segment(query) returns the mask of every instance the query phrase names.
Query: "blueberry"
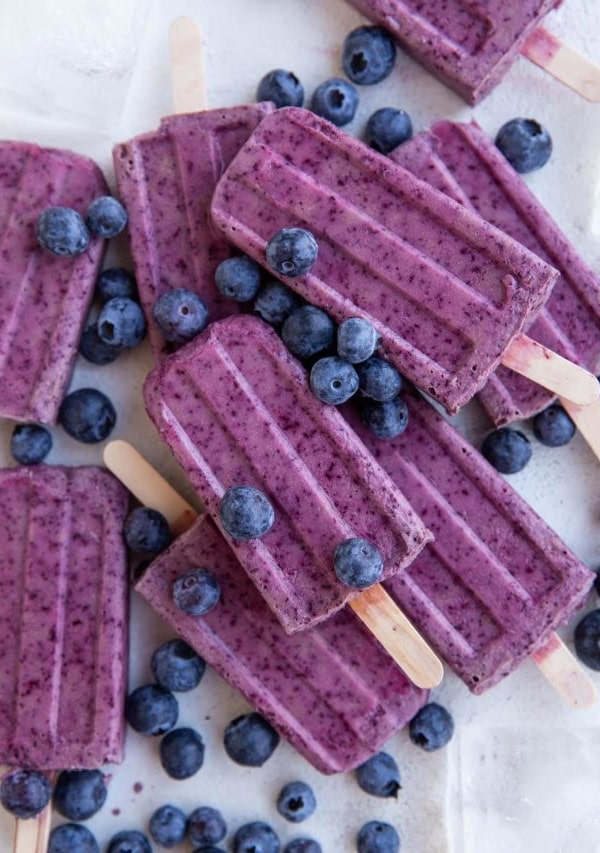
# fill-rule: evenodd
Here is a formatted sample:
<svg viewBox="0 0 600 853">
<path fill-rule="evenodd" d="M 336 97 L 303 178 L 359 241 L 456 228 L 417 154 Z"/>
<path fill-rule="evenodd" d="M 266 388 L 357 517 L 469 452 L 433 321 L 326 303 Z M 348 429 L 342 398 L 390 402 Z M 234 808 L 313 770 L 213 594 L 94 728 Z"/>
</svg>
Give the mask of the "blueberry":
<svg viewBox="0 0 600 853">
<path fill-rule="evenodd" d="M 387 154 L 397 147 L 410 139 L 414 133 L 410 116 L 403 110 L 388 108 L 381 108 L 371 115 L 367 123 L 365 133 L 365 141 L 373 149 L 383 154 Z"/>
<path fill-rule="evenodd" d="M 110 196 L 97 197 L 89 206 L 86 215 L 86 222 L 89 229 L 92 233 L 102 238 L 107 239 L 115 237 L 126 227 L 128 219 L 126 210 L 122 204 L 116 199 Z"/>
<path fill-rule="evenodd" d="M 358 85 L 373 85 L 385 79 L 392 71 L 396 56 L 396 45 L 388 31 L 383 28 L 375 26 L 362 26 L 350 32 L 343 43 L 342 62 L 344 72 L 351 81 Z"/>
<path fill-rule="evenodd" d="M 111 402 L 102 392 L 89 388 L 83 388 L 69 394 L 64 398 L 59 411 L 58 420 L 69 435 L 80 442 L 91 444 L 103 441 L 110 435 L 116 422 L 116 412 Z"/>
<path fill-rule="evenodd" d="M 99 811 L 105 803 L 107 795 L 107 790 L 104 777 L 99 770 L 67 770 L 60 774 L 56 783 L 53 800 L 55 809 L 64 817 L 71 821 L 78 822 L 89 819 Z"/>
<path fill-rule="evenodd" d="M 508 122 L 501 127 L 496 137 L 495 144 L 517 172 L 523 174 L 539 169 L 547 163 L 552 153 L 552 140 L 547 130 L 535 120 L 521 118 L 517 118 Z"/>
<path fill-rule="evenodd" d="M 392 756 L 384 752 L 378 752 L 354 771 L 359 787 L 368 794 L 379 797 L 390 797 L 397 798 L 397 793 L 400 788 L 400 775 L 397 763 Z"/>
<path fill-rule="evenodd" d="M 219 848 L 213 845 L 206 846 L 204 845 L 195 849 L 193 853 L 226 853 L 222 848 Z"/>
<path fill-rule="evenodd" d="M 161 513 L 153 509 L 142 507 L 138 507 L 131 512 L 124 525 L 124 537 L 129 549 L 137 553 L 152 554 L 157 554 L 166 549 L 171 541 L 171 532 L 167 521 Z"/>
<path fill-rule="evenodd" d="M 305 229 L 299 228 L 284 228 L 277 232 L 271 239 L 266 248 L 266 259 L 269 266 L 281 275 L 290 278 L 294 278 L 306 274 L 315 263 L 318 253 L 318 244 L 312 233 Z"/>
<path fill-rule="evenodd" d="M 99 337 L 97 323 L 93 323 L 84 330 L 80 342 L 79 351 L 84 358 L 91 363 L 97 365 L 106 365 L 114 362 L 122 350 L 118 347 L 106 343 Z"/>
<path fill-rule="evenodd" d="M 110 841 L 107 853 L 152 853 L 152 849 L 147 839 L 141 832 L 128 830 L 117 833 Z"/>
<path fill-rule="evenodd" d="M 319 85 L 313 94 L 310 107 L 313 112 L 339 127 L 345 126 L 353 120 L 358 107 L 358 93 L 354 86 L 343 79 L 337 78 L 332 78 Z"/>
<path fill-rule="evenodd" d="M 227 725 L 224 735 L 224 747 L 229 757 L 235 762 L 241 765 L 255 767 L 262 766 L 270 757 L 276 748 L 280 739 L 278 734 L 268 722 L 259 714 L 254 711 L 236 718 Z"/>
<path fill-rule="evenodd" d="M 87 226 L 79 213 L 71 208 L 61 207 L 50 207 L 43 211 L 37 220 L 35 228 L 38 241 L 43 248 L 55 255 L 67 257 L 75 257 L 86 251 L 89 244 L 90 236 Z"/>
<path fill-rule="evenodd" d="M 596 569 L 596 578 L 594 582 L 594 586 L 597 593 L 600 597 L 600 569 Z"/>
<path fill-rule="evenodd" d="M 389 402 L 395 399 L 403 388 L 403 380 L 398 371 L 388 362 L 376 356 L 372 356 L 358 365 L 356 369 L 359 377 L 359 385 L 361 394 L 378 402 Z"/>
<path fill-rule="evenodd" d="M 264 822 L 257 821 L 242 826 L 236 831 L 233 841 L 233 853 L 279 853 L 280 849 L 280 843 L 278 837 L 272 828 Z"/>
<path fill-rule="evenodd" d="M 28 465 L 33 465 L 41 463 L 52 449 L 52 437 L 49 431 L 42 426 L 33 424 L 18 424 L 14 429 L 11 438 L 11 452 L 13 457 L 19 464 Z"/>
<path fill-rule="evenodd" d="M 98 318 L 97 325 L 98 334 L 102 341 L 106 344 L 120 348 L 133 348 L 141 344 L 146 332 L 146 321 L 140 305 L 136 302 L 126 297 L 114 297 L 106 302 L 102 309 Z"/>
<path fill-rule="evenodd" d="M 133 729 L 142 734 L 150 736 L 159 736 L 173 729 L 178 720 L 179 710 L 178 702 L 172 693 L 154 684 L 137 687 L 127 698 L 125 711 L 126 719 Z"/>
<path fill-rule="evenodd" d="M 283 787 L 277 800 L 277 809 L 280 815 L 290 822 L 297 823 L 304 821 L 314 813 L 317 805 L 315 796 L 309 785 L 300 781 L 296 781 L 287 784 Z"/>
<path fill-rule="evenodd" d="M 372 356 L 380 340 L 378 332 L 369 322 L 361 318 L 349 318 L 340 324 L 337 331 L 337 352 L 339 357 L 352 364 L 364 362 Z"/>
<path fill-rule="evenodd" d="M 183 288 L 172 290 L 162 295 L 155 304 L 153 311 L 154 318 L 162 334 L 167 341 L 182 344 L 196 337 L 207 326 L 209 319 L 208 310 L 204 302 L 196 293 Z"/>
<path fill-rule="evenodd" d="M 481 451 L 486 460 L 499 472 L 505 474 L 512 474 L 521 471 L 531 459 L 532 451 L 529 441 L 524 434 L 519 431 L 509 428 L 501 428 L 490 433 L 484 440 Z"/>
<path fill-rule="evenodd" d="M 310 386 L 313 393 L 322 402 L 333 405 L 340 405 L 352 397 L 359 388 L 359 376 L 352 365 L 338 357 L 325 357 L 317 361 L 313 366 L 310 373 Z"/>
<path fill-rule="evenodd" d="M 137 295 L 137 290 L 136 281 L 133 275 L 128 271 L 122 268 L 107 268 L 100 273 L 96 283 L 96 292 L 102 301 L 105 302 L 112 298 L 121 297 L 135 299 Z"/>
<path fill-rule="evenodd" d="M 246 256 L 227 258 L 219 264 L 215 273 L 216 288 L 225 296 L 238 302 L 247 302 L 253 300 L 257 294 L 260 286 L 260 267 L 254 260 Z"/>
<path fill-rule="evenodd" d="M 185 839 L 187 831 L 187 819 L 185 814 L 178 808 L 171 805 L 165 805 L 158 808 L 153 814 L 149 823 L 149 832 L 153 840 L 158 844 L 166 848 L 170 848 L 182 843 Z"/>
<path fill-rule="evenodd" d="M 70 823 L 58 826 L 53 830 L 50 836 L 48 846 L 48 853 L 100 853 L 100 848 L 93 834 L 84 826 L 77 824 Z"/>
<path fill-rule="evenodd" d="M 585 665 L 594 670 L 600 671 L 600 609 L 596 609 L 588 614 L 580 620 L 576 627 L 574 636 L 575 648 L 578 657 Z"/>
<path fill-rule="evenodd" d="M 187 692 L 198 686 L 204 674 L 206 665 L 204 660 L 186 643 L 179 639 L 173 639 L 165 643 L 155 650 L 152 656 L 151 667 L 153 675 L 157 683 L 166 690 L 177 692 Z"/>
<path fill-rule="evenodd" d="M 21 819 L 27 819 L 35 817 L 42 812 L 49 802 L 52 792 L 50 782 L 42 773 L 32 770 L 14 770 L 4 777 L 0 785 L 0 801 L 5 809 L 14 816 Z"/>
<path fill-rule="evenodd" d="M 397 853 L 400 849 L 400 839 L 398 834 L 394 827 L 384 822 L 376 821 L 371 821 L 364 825 L 360 830 L 357 836 L 357 849 L 358 853 Z"/>
<path fill-rule="evenodd" d="M 180 728 L 167 733 L 160 743 L 160 757 L 163 768 L 170 777 L 179 780 L 186 779 L 196 774 L 203 764 L 204 760 L 204 744 L 200 735 L 191 728 Z"/>
<path fill-rule="evenodd" d="M 257 101 L 272 101 L 277 108 L 288 107 L 302 107 L 304 100 L 304 89 L 300 81 L 292 72 L 281 69 L 276 69 L 267 73 L 261 80 L 258 86 L 256 95 Z"/>
<path fill-rule="evenodd" d="M 188 571 L 176 580 L 173 585 L 172 596 L 174 602 L 179 609 L 192 616 L 201 616 L 209 612 L 218 602 L 220 598 L 220 586 L 215 576 L 209 571 L 205 569 L 193 569 Z"/>
<path fill-rule="evenodd" d="M 377 548 L 371 543 L 366 540 L 358 538 L 351 538 L 340 543 L 336 548 L 334 556 L 334 567 L 336 575 L 340 581 L 353 588 L 361 589 L 378 582 L 383 572 L 383 559 Z"/>
<path fill-rule="evenodd" d="M 437 703 L 429 703 L 419 710 L 409 725 L 409 734 L 411 741 L 427 752 L 435 751 L 446 745 L 452 737 L 454 730 L 454 722 L 450 713 Z"/>
<path fill-rule="evenodd" d="M 322 853 L 322 849 L 320 844 L 312 839 L 306 838 L 301 838 L 290 841 L 284 848 L 284 853 Z"/>
<path fill-rule="evenodd" d="M 281 326 L 284 322 L 301 304 L 299 297 L 289 288 L 277 281 L 273 280 L 266 283 L 260 290 L 254 303 L 254 310 L 264 321 L 275 327 Z"/>
<path fill-rule="evenodd" d="M 537 439 L 543 444 L 550 447 L 557 447 L 565 445 L 572 439 L 575 433 L 576 429 L 575 425 L 563 407 L 558 404 L 552 404 L 533 419 L 533 432 Z"/>
<path fill-rule="evenodd" d="M 228 489 L 223 496 L 219 510 L 221 523 L 226 533 L 236 540 L 243 541 L 259 538 L 266 534 L 273 524 L 275 519 L 274 509 L 265 495 L 257 489 L 249 486 L 235 486 Z"/>
<path fill-rule="evenodd" d="M 381 439 L 392 439 L 403 433 L 407 426 L 409 415 L 408 407 L 400 396 L 389 402 L 379 403 L 367 398 L 361 400 L 360 405 L 361 418 L 363 422 L 375 436 Z"/>
<path fill-rule="evenodd" d="M 192 812 L 188 819 L 189 835 L 190 841 L 195 845 L 214 845 L 224 839 L 227 832 L 227 827 L 224 819 L 221 813 L 216 809 L 209 807 L 199 807 Z"/>
<path fill-rule="evenodd" d="M 308 359 L 330 349 L 334 343 L 335 327 L 330 317 L 322 310 L 310 305 L 304 305 L 292 313 L 284 323 L 281 332 L 283 341 L 289 350 L 300 359 Z"/>
</svg>

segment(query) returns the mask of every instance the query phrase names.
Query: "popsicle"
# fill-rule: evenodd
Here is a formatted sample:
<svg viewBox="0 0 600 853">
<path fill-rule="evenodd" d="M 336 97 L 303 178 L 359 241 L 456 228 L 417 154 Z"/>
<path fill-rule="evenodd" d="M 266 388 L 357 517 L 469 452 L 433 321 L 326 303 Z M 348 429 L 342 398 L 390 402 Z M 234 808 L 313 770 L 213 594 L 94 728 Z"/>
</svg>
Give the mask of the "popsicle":
<svg viewBox="0 0 600 853">
<path fill-rule="evenodd" d="M 104 251 L 104 241 L 93 238 L 85 252 L 76 257 L 58 257 L 43 249 L 36 240 L 35 224 L 42 211 L 51 206 L 71 207 L 83 215 L 94 198 L 108 194 L 108 188 L 101 172 L 93 161 L 68 151 L 45 148 L 26 142 L 2 141 L 0 147 L 0 324 L 0 416 L 17 420 L 54 423 L 71 377 L 80 337 Z"/>
</svg>

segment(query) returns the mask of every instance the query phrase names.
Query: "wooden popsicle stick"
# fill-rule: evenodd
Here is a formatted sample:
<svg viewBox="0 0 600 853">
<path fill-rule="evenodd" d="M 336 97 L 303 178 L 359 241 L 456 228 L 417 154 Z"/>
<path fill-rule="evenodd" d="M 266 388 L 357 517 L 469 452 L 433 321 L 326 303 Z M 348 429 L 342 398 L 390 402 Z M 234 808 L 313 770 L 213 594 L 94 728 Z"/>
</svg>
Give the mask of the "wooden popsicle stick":
<svg viewBox="0 0 600 853">
<path fill-rule="evenodd" d="M 596 457 L 600 460 L 600 399 L 584 406 L 580 406 L 573 403 L 569 400 L 561 398 L 560 402 L 574 422 L 582 436 L 592 450 Z"/>
<path fill-rule="evenodd" d="M 207 101 L 201 31 L 195 22 L 187 17 L 178 17 L 171 23 L 169 37 L 171 61 L 172 89 L 174 112 L 179 114 L 207 110 Z"/>
<path fill-rule="evenodd" d="M 521 48 L 521 53 L 535 64 L 541 67 L 561 82 L 581 95 L 586 99 L 593 102 L 600 102 L 600 66 L 595 64 L 561 41 L 545 29 L 541 27 L 533 31 Z"/>
<path fill-rule="evenodd" d="M 24 820 L 17 820 L 13 844 L 13 853 L 47 853 L 48 841 L 50 833 L 52 809 L 50 803 L 36 819 Z"/>
<path fill-rule="evenodd" d="M 552 686 L 573 709 L 584 709 L 590 707 L 596 702 L 597 694 L 595 684 L 557 634 L 553 633 L 547 643 L 531 656 L 533 660 Z"/>
</svg>

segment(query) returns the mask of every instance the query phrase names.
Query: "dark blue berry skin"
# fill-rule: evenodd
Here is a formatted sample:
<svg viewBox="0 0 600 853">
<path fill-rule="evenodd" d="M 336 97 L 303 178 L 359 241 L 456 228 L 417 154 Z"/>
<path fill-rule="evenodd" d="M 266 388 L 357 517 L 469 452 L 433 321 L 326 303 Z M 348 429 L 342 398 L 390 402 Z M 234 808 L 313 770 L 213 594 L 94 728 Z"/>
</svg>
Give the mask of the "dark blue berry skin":
<svg viewBox="0 0 600 853">
<path fill-rule="evenodd" d="M 226 491 L 221 501 L 219 512 L 221 523 L 226 533 L 236 540 L 245 541 L 260 538 L 272 527 L 275 519 L 275 514 L 272 506 L 264 494 L 257 489 L 249 486 L 233 486 Z"/>
<path fill-rule="evenodd" d="M 270 724 L 258 713 L 253 712 L 236 718 L 228 724 L 224 736 L 224 747 L 229 757 L 235 762 L 243 766 L 259 767 L 263 765 L 271 756 L 279 743 L 280 737 Z"/>
<path fill-rule="evenodd" d="M 93 323 L 84 330 L 80 342 L 79 350 L 82 356 L 90 363 L 101 366 L 109 364 L 115 361 L 122 351 L 121 348 L 107 344 L 99 337 L 97 323 Z"/>
<path fill-rule="evenodd" d="M 349 318 L 340 324 L 337 331 L 337 352 L 339 357 L 352 364 L 357 364 L 365 361 L 372 356 L 379 342 L 379 335 L 375 328 L 367 321 L 361 318 Z"/>
<path fill-rule="evenodd" d="M 600 671 L 600 609 L 596 609 L 588 614 L 580 620 L 576 627 L 574 635 L 575 649 L 577 655 L 584 664 L 595 671 Z"/>
<path fill-rule="evenodd" d="M 32 770 L 14 770 L 2 779 L 0 786 L 0 802 L 7 811 L 16 817 L 22 819 L 32 818 L 41 813 L 49 802 L 52 792 L 50 782 L 42 773 Z"/>
<path fill-rule="evenodd" d="M 179 708 L 176 698 L 168 691 L 156 685 L 152 684 L 136 688 L 126 699 L 126 719 L 133 729 L 142 734 L 150 736 L 159 736 L 173 729 L 178 720 Z"/>
<path fill-rule="evenodd" d="M 312 839 L 306 838 L 300 838 L 292 841 L 287 844 L 284 849 L 284 853 L 322 853 L 322 849 L 320 844 Z"/>
<path fill-rule="evenodd" d="M 170 777 L 179 780 L 190 778 L 197 773 L 204 763 L 204 744 L 200 735 L 191 728 L 180 728 L 169 732 L 162 740 L 160 744 L 160 757 L 163 768 Z"/>
<path fill-rule="evenodd" d="M 371 115 L 367 123 L 365 133 L 365 141 L 373 149 L 383 154 L 387 154 L 400 145 L 412 138 L 413 134 L 413 129 L 410 116 L 405 111 L 387 107 L 380 109 Z"/>
<path fill-rule="evenodd" d="M 400 839 L 396 830 L 390 825 L 386 823 L 377 821 L 371 821 L 363 826 L 360 830 L 357 836 L 357 849 L 358 853 L 397 853 L 400 849 Z"/>
<path fill-rule="evenodd" d="M 174 602 L 179 609 L 192 616 L 201 616 L 207 613 L 216 606 L 220 598 L 220 587 L 216 578 L 210 571 L 203 569 L 191 569 L 176 580 L 173 585 L 172 596 Z"/>
<path fill-rule="evenodd" d="M 188 832 L 190 841 L 194 845 L 200 845 L 202 850 L 202 845 L 214 845 L 223 840 L 227 832 L 227 825 L 221 813 L 216 809 L 209 807 L 199 807 L 190 814 L 188 821 Z"/>
<path fill-rule="evenodd" d="M 100 853 L 100 848 L 93 834 L 84 826 L 71 823 L 58 826 L 52 831 L 49 840 L 48 849 L 48 853 Z"/>
<path fill-rule="evenodd" d="M 489 463 L 499 472 L 505 474 L 513 474 L 523 470 L 530 460 L 532 455 L 531 445 L 525 435 L 519 431 L 509 428 L 501 428 L 489 434 L 484 441 L 482 447 L 482 454 Z"/>
<path fill-rule="evenodd" d="M 317 805 L 315 796 L 310 786 L 305 783 L 299 781 L 295 781 L 284 786 L 279 795 L 277 802 L 277 809 L 280 815 L 290 822 L 297 823 L 304 821 L 314 813 Z"/>
<path fill-rule="evenodd" d="M 552 404 L 533 419 L 533 432 L 537 439 L 543 444 L 550 447 L 558 447 L 563 446 L 570 442 L 575 435 L 576 429 L 575 425 L 563 407 L 558 404 Z"/>
<path fill-rule="evenodd" d="M 595 589 L 597 594 L 600 596 L 600 569 L 596 569 L 596 578 L 594 584 Z"/>
<path fill-rule="evenodd" d="M 46 457 L 52 448 L 52 437 L 49 431 L 42 426 L 33 424 L 19 424 L 14 429 L 11 438 L 11 453 L 13 457 L 19 464 L 28 465 L 40 464 Z"/>
<path fill-rule="evenodd" d="M 257 90 L 256 98 L 258 102 L 265 101 L 272 101 L 277 108 L 288 107 L 301 107 L 304 102 L 304 88 L 299 80 L 292 72 L 281 69 L 276 69 L 267 73 L 260 81 Z"/>
<path fill-rule="evenodd" d="M 431 752 L 441 748 L 449 742 L 454 732 L 454 722 L 452 717 L 446 709 L 436 703 L 429 703 L 419 710 L 409 725 L 409 735 L 412 742 L 427 752 Z"/>
<path fill-rule="evenodd" d="M 400 775 L 397 763 L 392 756 L 384 752 L 379 752 L 364 763 L 355 772 L 356 778 L 360 788 L 370 795 L 385 798 L 390 797 L 397 798 L 397 793 L 400 788 Z"/>
<path fill-rule="evenodd" d="M 197 336 L 206 326 L 209 320 L 209 312 L 204 302 L 197 294 L 184 288 L 180 288 L 165 293 L 156 302 L 153 311 L 154 318 L 163 336 L 167 341 L 178 344 L 183 344 Z"/>
<path fill-rule="evenodd" d="M 105 302 L 112 298 L 121 297 L 133 299 L 137 299 L 137 287 L 135 277 L 128 271 L 122 268 L 115 267 L 106 269 L 101 272 L 96 283 L 96 292 L 100 299 Z"/>
<path fill-rule="evenodd" d="M 126 520 L 124 527 L 124 535 L 126 543 L 129 549 L 137 553 L 150 554 L 158 554 L 167 548 L 172 538 L 168 523 L 160 512 L 146 507 L 138 507 L 132 511 Z"/>
<path fill-rule="evenodd" d="M 104 343 L 119 348 L 133 348 L 139 346 L 143 340 L 146 333 L 146 322 L 142 309 L 138 303 L 126 297 L 114 297 L 106 302 L 101 311 L 97 323 L 98 335 Z"/>
<path fill-rule="evenodd" d="M 84 388 L 73 392 L 66 396 L 61 405 L 58 418 L 59 422 L 71 437 L 83 443 L 90 444 L 104 441 L 111 433 L 116 422 L 116 412 L 110 400 L 102 392 L 89 388 Z"/>
<path fill-rule="evenodd" d="M 357 392 L 359 385 L 359 376 L 352 365 L 338 357 L 333 356 L 320 359 L 313 366 L 310 373 L 310 386 L 313 393 L 318 399 L 327 404 L 334 405 L 341 405 L 349 399 Z"/>
<path fill-rule="evenodd" d="M 310 231 L 300 228 L 284 228 L 275 234 L 266 246 L 266 260 L 270 268 L 281 275 L 290 278 L 298 277 L 307 273 L 315 263 L 318 253 L 318 243 Z"/>
<path fill-rule="evenodd" d="M 122 204 L 116 199 L 110 196 L 103 196 L 95 199 L 88 208 L 86 216 L 86 223 L 90 231 L 97 236 L 105 239 L 109 239 L 115 237 L 126 227 L 128 219 L 126 210 Z"/>
<path fill-rule="evenodd" d="M 552 153 L 552 140 L 547 130 L 534 120 L 521 118 L 516 118 L 503 125 L 496 136 L 495 144 L 517 172 L 523 174 L 539 169 L 547 163 Z"/>
<path fill-rule="evenodd" d="M 153 814 L 150 820 L 149 827 L 149 831 L 150 835 L 155 842 L 163 847 L 170 848 L 182 843 L 185 839 L 187 830 L 187 820 L 186 816 L 180 809 L 170 805 L 164 805 L 157 809 Z"/>
<path fill-rule="evenodd" d="M 75 257 L 85 252 L 89 245 L 90 235 L 87 227 L 81 215 L 71 208 L 61 207 L 50 207 L 43 211 L 36 222 L 36 234 L 38 241 L 43 248 L 55 255 L 65 257 Z"/>
<path fill-rule="evenodd" d="M 151 664 L 152 673 L 157 683 L 166 690 L 177 692 L 187 692 L 198 686 L 204 674 L 206 666 L 205 661 L 186 643 L 178 638 L 165 643 L 155 650 L 152 657 Z"/>
<path fill-rule="evenodd" d="M 212 845 L 204 846 L 194 849 L 194 853 L 226 853 L 222 848 L 218 848 Z"/>
<path fill-rule="evenodd" d="M 345 40 L 343 48 L 342 61 L 344 72 L 351 81 L 358 85 L 373 85 L 385 79 L 391 72 L 394 66 L 396 55 L 396 45 L 390 34 L 384 28 L 373 26 L 362 26 L 349 33 Z"/>
<path fill-rule="evenodd" d="M 137 831 L 124 831 L 116 834 L 111 840 L 108 847 L 107 853 L 152 853 L 152 849 L 146 837 L 141 833 Z"/>
<path fill-rule="evenodd" d="M 98 770 L 73 770 L 71 771 L 63 771 L 59 776 L 55 786 L 53 802 L 56 810 L 64 817 L 73 822 L 79 822 L 89 819 L 100 810 L 106 801 L 107 790 L 103 774 Z"/>
<path fill-rule="evenodd" d="M 381 439 L 392 439 L 403 433 L 408 424 L 409 414 L 408 408 L 402 397 L 398 397 L 390 402 L 380 403 L 366 398 L 360 401 L 360 408 L 361 418 L 363 422 L 375 436 Z"/>
<path fill-rule="evenodd" d="M 280 849 L 280 843 L 276 834 L 270 826 L 263 822 L 257 821 L 245 825 L 239 828 L 235 834 L 233 841 L 233 853 L 279 853 Z"/>
<path fill-rule="evenodd" d="M 359 377 L 359 385 L 361 394 L 378 402 L 389 402 L 395 399 L 403 388 L 403 378 L 392 364 L 376 356 L 375 355 L 358 365 L 356 369 Z"/>
<path fill-rule="evenodd" d="M 273 280 L 266 283 L 260 290 L 254 303 L 254 311 L 267 323 L 277 328 L 281 326 L 285 321 L 301 304 L 300 298 L 289 288 L 277 281 Z"/>
<path fill-rule="evenodd" d="M 383 559 L 377 548 L 365 539 L 353 538 L 344 541 L 337 546 L 334 557 L 334 567 L 336 575 L 340 581 L 353 588 L 363 589 L 379 581 L 383 572 Z"/>
<path fill-rule="evenodd" d="M 253 300 L 257 295 L 260 285 L 260 267 L 254 260 L 246 256 L 227 258 L 219 264 L 215 273 L 215 280 L 217 288 L 224 296 L 238 302 L 247 302 Z"/>
<path fill-rule="evenodd" d="M 358 93 L 354 86 L 343 79 L 337 78 L 332 78 L 319 85 L 313 95 L 310 108 L 315 114 L 324 118 L 339 127 L 345 126 L 353 120 L 358 107 L 359 98 Z"/>
<path fill-rule="evenodd" d="M 330 349 L 333 344 L 335 332 L 335 325 L 329 316 L 322 310 L 310 305 L 304 305 L 292 313 L 284 323 L 282 329 L 282 339 L 289 350 L 300 359 L 309 359 Z"/>
</svg>

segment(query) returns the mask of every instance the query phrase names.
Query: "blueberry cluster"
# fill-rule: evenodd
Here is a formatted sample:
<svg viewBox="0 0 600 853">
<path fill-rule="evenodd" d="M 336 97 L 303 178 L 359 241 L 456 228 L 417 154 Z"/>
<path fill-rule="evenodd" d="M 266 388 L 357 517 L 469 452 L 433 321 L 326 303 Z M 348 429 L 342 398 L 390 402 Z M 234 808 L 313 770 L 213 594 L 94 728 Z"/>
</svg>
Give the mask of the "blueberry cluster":
<svg viewBox="0 0 600 853">
<path fill-rule="evenodd" d="M 97 318 L 89 322 L 84 331 L 80 343 L 80 352 L 85 359 L 91 363 L 100 366 L 112 363 L 125 350 L 134 348 L 140 345 L 146 335 L 146 321 L 138 300 L 136 280 L 130 272 L 120 267 L 111 267 L 102 271 L 97 279 L 95 292 L 99 310 Z"/>
<path fill-rule="evenodd" d="M 86 251 L 92 238 L 110 239 L 123 231 L 127 223 L 127 214 L 122 204 L 116 198 L 104 196 L 95 199 L 88 207 L 85 217 L 72 208 L 56 206 L 44 209 L 37 219 L 35 229 L 38 242 L 45 250 L 59 257 L 75 257 Z"/>
</svg>

